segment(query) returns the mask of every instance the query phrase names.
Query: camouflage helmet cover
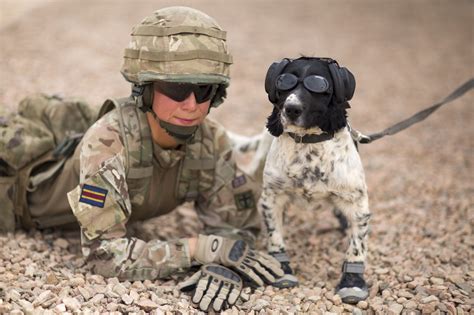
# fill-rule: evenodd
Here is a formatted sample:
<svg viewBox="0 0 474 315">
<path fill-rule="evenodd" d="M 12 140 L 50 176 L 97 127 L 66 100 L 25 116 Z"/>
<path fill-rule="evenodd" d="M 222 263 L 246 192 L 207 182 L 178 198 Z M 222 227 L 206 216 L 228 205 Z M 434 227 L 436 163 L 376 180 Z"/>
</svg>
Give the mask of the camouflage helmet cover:
<svg viewBox="0 0 474 315">
<path fill-rule="evenodd" d="M 229 67 L 232 62 L 232 57 L 228 52 L 226 42 L 226 34 L 213 18 L 197 10 L 186 7 L 170 7 L 155 11 L 152 15 L 147 17 L 132 29 L 132 37 L 128 47 L 124 53 L 124 59 L 121 71 L 126 80 L 139 85 L 146 84 L 156 80 L 161 80 L 173 82 L 203 83 L 207 84 L 212 83 L 222 84 L 228 87 L 229 81 Z"/>
</svg>

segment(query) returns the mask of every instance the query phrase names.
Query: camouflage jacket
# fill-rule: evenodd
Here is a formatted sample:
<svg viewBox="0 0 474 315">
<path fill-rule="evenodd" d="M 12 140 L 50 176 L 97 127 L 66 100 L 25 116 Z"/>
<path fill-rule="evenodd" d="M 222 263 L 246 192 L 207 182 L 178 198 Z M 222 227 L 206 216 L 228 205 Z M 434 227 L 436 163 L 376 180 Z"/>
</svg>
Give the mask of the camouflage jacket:
<svg viewBox="0 0 474 315">
<path fill-rule="evenodd" d="M 80 144 L 80 184 L 68 194 L 69 203 L 81 227 L 83 252 L 94 272 L 107 276 L 116 276 L 122 279 L 132 280 L 153 279 L 159 277 L 166 277 L 175 272 L 187 269 L 191 263 L 187 239 L 171 241 L 152 240 L 148 242 L 132 237 L 127 237 L 127 222 L 141 220 L 161 215 L 170 211 L 185 201 L 193 201 L 199 216 L 205 225 L 206 233 L 214 233 L 226 235 L 240 235 L 248 239 L 254 238 L 260 227 L 255 201 L 259 193 L 257 185 L 238 168 L 234 160 L 229 140 L 222 126 L 209 119 L 202 124 L 196 133 L 194 143 L 182 146 L 179 150 L 164 150 L 154 143 L 152 149 L 153 159 L 149 180 L 134 180 L 127 177 L 130 170 L 128 159 L 136 159 L 147 152 L 127 152 L 132 147 L 122 135 L 120 124 L 136 111 L 141 115 L 141 127 L 133 126 L 125 126 L 125 131 L 133 135 L 127 139 L 138 139 L 141 128 L 149 133 L 145 115 L 131 106 L 123 108 L 122 122 L 117 109 L 110 112 L 97 121 L 86 133 Z M 195 154 L 201 154 L 200 159 L 192 159 Z"/>
</svg>

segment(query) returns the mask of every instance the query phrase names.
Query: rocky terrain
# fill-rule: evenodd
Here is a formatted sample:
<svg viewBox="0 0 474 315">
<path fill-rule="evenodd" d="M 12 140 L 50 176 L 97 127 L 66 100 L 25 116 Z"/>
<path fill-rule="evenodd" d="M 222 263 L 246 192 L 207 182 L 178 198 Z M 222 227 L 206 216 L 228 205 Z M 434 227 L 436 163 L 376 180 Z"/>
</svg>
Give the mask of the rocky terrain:
<svg viewBox="0 0 474 315">
<path fill-rule="evenodd" d="M 226 103 L 212 112 L 212 116 L 234 131 L 249 135 L 260 132 L 271 109 L 262 86 L 267 68 L 274 60 L 302 55 L 333 57 L 355 74 L 357 81 L 356 94 L 351 102 L 350 119 L 353 127 L 368 133 L 378 131 L 441 99 L 474 74 L 474 5 L 472 1 L 380 1 L 364 0 L 355 2 L 326 0 L 270 1 L 126 1 L 58 0 L 39 3 L 15 15 L 16 2 L 1 2 L 0 11 L 11 13 L 8 18 L 0 19 L 0 108 L 11 112 L 25 95 L 35 92 L 58 93 L 70 96 L 81 96 L 90 103 L 98 105 L 107 97 L 127 95 L 129 87 L 118 72 L 131 27 L 157 8 L 176 4 L 189 5 L 202 10 L 215 17 L 228 32 L 229 46 L 234 56 L 231 85 Z M 369 250 L 365 277 L 370 287 L 370 298 L 355 305 L 344 304 L 334 293 L 348 240 L 337 228 L 337 222 L 327 205 L 315 205 L 313 209 L 289 208 L 286 225 L 286 237 L 293 266 L 301 282 L 298 288 L 280 290 L 270 287 L 247 291 L 249 299 L 238 303 L 223 314 L 473 314 L 474 259 L 474 185 L 473 176 L 474 130 L 473 91 L 441 109 L 425 121 L 397 135 L 360 147 L 360 153 L 365 167 L 372 214 Z M 0 314 L 130 313 L 173 314 L 203 313 L 193 307 L 189 296 L 176 290 L 175 285 L 190 274 L 180 275 L 166 281 L 121 282 L 88 273 L 80 252 L 78 233 L 74 231 L 19 231 L 13 234 L 0 235 Z M 133 230 L 143 239 L 184 237 L 198 233 L 201 226 L 192 209 L 186 204 L 170 214 L 133 226 Z"/>
</svg>

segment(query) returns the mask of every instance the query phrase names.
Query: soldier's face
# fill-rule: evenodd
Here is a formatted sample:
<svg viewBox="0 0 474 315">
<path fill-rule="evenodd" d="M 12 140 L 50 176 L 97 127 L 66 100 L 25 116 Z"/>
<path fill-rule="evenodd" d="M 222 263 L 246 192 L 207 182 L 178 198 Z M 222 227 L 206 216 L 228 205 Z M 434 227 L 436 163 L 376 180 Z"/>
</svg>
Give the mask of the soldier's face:
<svg viewBox="0 0 474 315">
<path fill-rule="evenodd" d="M 172 124 L 184 126 L 192 126 L 201 124 L 209 112 L 210 100 L 201 103 L 197 103 L 194 93 L 192 93 L 183 101 L 175 101 L 164 94 L 154 89 L 153 107 L 152 105 L 153 110 L 159 119 Z"/>
</svg>

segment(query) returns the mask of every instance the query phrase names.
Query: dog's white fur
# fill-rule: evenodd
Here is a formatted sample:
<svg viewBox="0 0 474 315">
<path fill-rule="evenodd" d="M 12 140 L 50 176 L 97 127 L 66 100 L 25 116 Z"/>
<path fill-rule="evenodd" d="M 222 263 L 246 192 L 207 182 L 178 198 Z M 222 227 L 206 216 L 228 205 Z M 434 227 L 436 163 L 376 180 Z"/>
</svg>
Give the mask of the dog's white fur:
<svg viewBox="0 0 474 315">
<path fill-rule="evenodd" d="M 366 238 L 370 216 L 366 183 L 362 164 L 350 133 L 347 128 L 343 128 L 330 140 L 312 144 L 298 143 L 286 133 L 274 139 L 268 154 L 263 177 L 263 190 L 259 204 L 269 236 L 267 247 L 269 252 L 284 252 L 285 248 L 282 232 L 283 228 L 283 213 L 290 203 L 301 202 L 307 205 L 318 200 L 325 199 L 330 201 L 344 213 L 351 225 L 351 239 L 349 248 L 346 253 L 346 261 L 364 261 L 367 249 Z M 306 133 L 322 133 L 316 128 L 304 131 Z M 292 131 L 302 131 L 295 127 Z"/>
</svg>

